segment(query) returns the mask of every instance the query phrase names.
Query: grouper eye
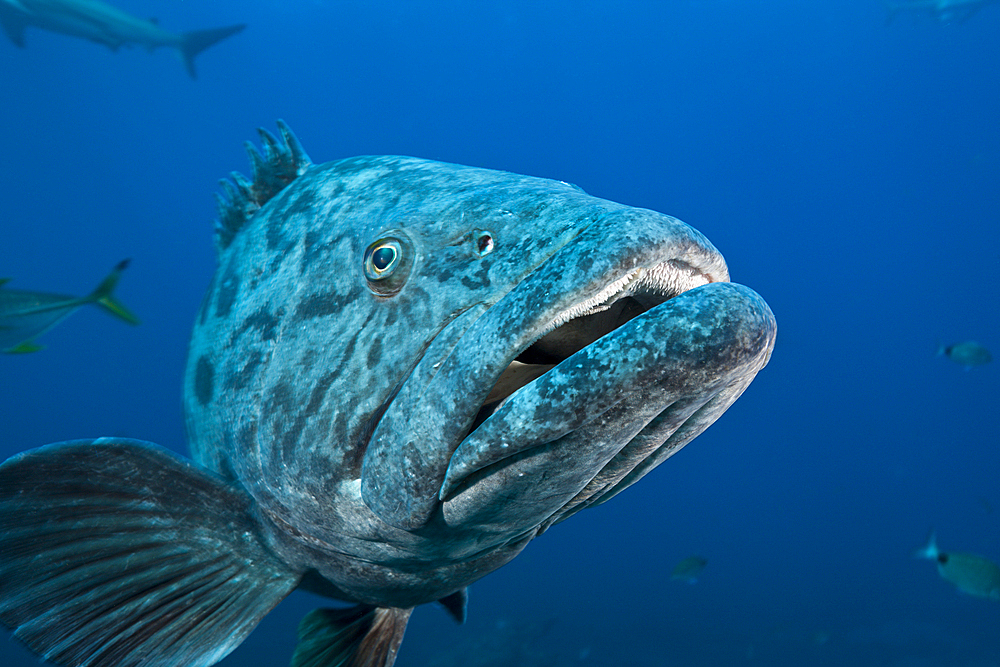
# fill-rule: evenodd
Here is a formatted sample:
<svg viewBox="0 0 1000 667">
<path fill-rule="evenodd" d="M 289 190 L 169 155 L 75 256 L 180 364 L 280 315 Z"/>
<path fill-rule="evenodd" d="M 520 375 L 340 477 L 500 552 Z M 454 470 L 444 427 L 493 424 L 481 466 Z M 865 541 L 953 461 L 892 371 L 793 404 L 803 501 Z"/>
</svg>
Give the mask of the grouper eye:
<svg viewBox="0 0 1000 667">
<path fill-rule="evenodd" d="M 392 237 L 378 239 L 368 247 L 364 256 L 364 272 L 370 289 L 382 296 L 389 296 L 399 291 L 406 279 L 409 266 L 409 259 L 407 251 L 402 240 Z"/>
<path fill-rule="evenodd" d="M 486 230 L 480 230 L 475 232 L 473 237 L 476 256 L 483 257 L 493 251 L 494 247 L 494 241 L 492 233 Z"/>
<path fill-rule="evenodd" d="M 399 263 L 402 252 L 401 244 L 396 239 L 382 239 L 369 246 L 365 254 L 364 267 L 366 276 L 369 281 L 376 281 L 383 280 L 391 276 Z"/>
</svg>

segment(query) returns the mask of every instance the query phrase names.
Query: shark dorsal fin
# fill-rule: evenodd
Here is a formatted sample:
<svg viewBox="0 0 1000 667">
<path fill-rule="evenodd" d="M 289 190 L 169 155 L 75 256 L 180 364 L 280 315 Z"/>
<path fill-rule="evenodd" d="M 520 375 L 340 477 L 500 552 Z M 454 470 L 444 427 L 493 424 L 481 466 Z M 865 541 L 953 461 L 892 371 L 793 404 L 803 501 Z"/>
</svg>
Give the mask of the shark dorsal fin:
<svg viewBox="0 0 1000 667">
<path fill-rule="evenodd" d="M 262 127 L 258 129 L 263 149 L 263 156 L 249 140 L 245 145 L 252 167 L 252 181 L 235 171 L 230 175 L 231 181 L 223 179 L 220 183 L 223 193 L 217 195 L 218 219 L 216 224 L 217 242 L 220 250 L 227 248 L 236 234 L 257 211 L 289 184 L 304 173 L 312 164 L 296 137 L 282 120 L 278 120 L 277 125 L 281 137 L 280 141 Z"/>
</svg>

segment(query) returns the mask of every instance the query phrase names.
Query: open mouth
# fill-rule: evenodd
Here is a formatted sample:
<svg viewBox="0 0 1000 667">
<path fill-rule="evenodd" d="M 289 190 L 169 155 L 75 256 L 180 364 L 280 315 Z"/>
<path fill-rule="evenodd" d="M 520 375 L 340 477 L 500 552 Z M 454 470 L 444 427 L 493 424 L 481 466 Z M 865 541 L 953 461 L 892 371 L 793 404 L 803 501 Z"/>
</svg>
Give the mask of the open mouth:
<svg viewBox="0 0 1000 667">
<path fill-rule="evenodd" d="M 479 408 L 478 425 L 454 449 L 439 494 L 444 520 L 450 525 L 473 525 L 502 534 L 519 526 L 546 527 L 585 507 L 601 502 L 629 486 L 696 437 L 733 403 L 769 358 L 775 332 L 773 315 L 758 295 L 746 287 L 703 277 L 690 289 L 674 291 L 624 289 L 601 310 L 588 309 L 527 345 L 503 372 L 487 403 Z M 552 353 L 540 364 L 527 364 L 519 360 Z M 555 364 L 551 364 L 594 336 L 598 337 Z"/>
<path fill-rule="evenodd" d="M 672 260 L 647 269 L 636 269 L 623 278 L 614 282 L 596 296 L 560 314 L 541 330 L 541 334 L 510 363 L 502 373 L 480 408 L 469 430 L 473 432 L 500 407 L 512 394 L 542 376 L 561 362 L 637 317 L 690 289 L 717 280 L 681 261 Z"/>
</svg>

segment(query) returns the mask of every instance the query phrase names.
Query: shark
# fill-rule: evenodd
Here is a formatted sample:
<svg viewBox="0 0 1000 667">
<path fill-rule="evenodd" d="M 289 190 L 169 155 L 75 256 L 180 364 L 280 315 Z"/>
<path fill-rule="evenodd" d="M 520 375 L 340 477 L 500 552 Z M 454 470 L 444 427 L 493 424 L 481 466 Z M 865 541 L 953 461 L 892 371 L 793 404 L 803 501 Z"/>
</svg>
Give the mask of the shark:
<svg viewBox="0 0 1000 667">
<path fill-rule="evenodd" d="M 99 0 L 0 0 L 0 25 L 10 40 L 18 47 L 25 47 L 24 30 L 30 26 L 85 39 L 108 46 L 113 52 L 125 45 L 137 45 L 145 47 L 151 51 L 160 47 L 176 48 L 191 79 L 197 78 L 194 60 L 198 54 L 218 42 L 243 30 L 246 24 L 179 33 L 170 32 L 161 28 L 155 20 L 141 19 Z"/>
<path fill-rule="evenodd" d="M 987 5 L 994 4 L 995 0 L 906 0 L 902 1 L 886 0 L 885 4 L 889 12 L 886 21 L 887 26 L 901 12 L 905 11 L 928 14 L 935 20 L 942 23 L 957 21 L 962 23 Z"/>
<path fill-rule="evenodd" d="M 279 122 L 280 139 L 261 129 L 262 152 L 248 144 L 254 176 L 223 180 L 215 238 L 219 262 L 194 323 L 183 382 L 189 458 L 147 441 L 111 437 L 55 443 L 23 452 L 0 464 L 0 623 L 45 660 L 69 667 L 209 667 L 233 650 L 272 608 L 297 588 L 332 600 L 303 617 L 291 661 L 292 667 L 389 667 L 394 663 L 413 609 L 438 602 L 459 622 L 465 619 L 469 585 L 508 563 L 548 529 L 623 492 L 702 433 L 732 405 L 769 361 L 777 332 L 774 314 L 756 291 L 731 281 L 725 259 L 703 234 L 672 216 L 595 197 L 562 181 L 403 156 L 360 156 L 314 165 L 286 124 Z"/>
</svg>

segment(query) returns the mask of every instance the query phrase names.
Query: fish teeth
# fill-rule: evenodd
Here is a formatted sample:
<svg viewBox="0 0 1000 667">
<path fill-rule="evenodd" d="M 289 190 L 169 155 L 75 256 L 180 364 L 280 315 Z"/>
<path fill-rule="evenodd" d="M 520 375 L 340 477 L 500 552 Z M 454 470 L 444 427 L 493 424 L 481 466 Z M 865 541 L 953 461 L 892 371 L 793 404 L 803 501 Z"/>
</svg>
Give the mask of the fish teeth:
<svg viewBox="0 0 1000 667">
<path fill-rule="evenodd" d="M 611 283 L 596 295 L 582 302 L 573 305 L 559 313 L 552 320 L 541 332 L 537 338 L 539 339 L 572 319 L 606 310 L 617 299 L 626 294 L 626 287 L 638 279 L 645 269 L 640 268 L 634 270 L 623 277 Z"/>
<path fill-rule="evenodd" d="M 570 307 L 557 314 L 549 324 L 543 328 L 536 341 L 571 320 L 580 317 L 594 314 L 608 309 L 612 304 L 620 299 L 631 296 L 652 296 L 657 297 L 652 304 L 644 301 L 643 305 L 648 308 L 690 289 L 714 282 L 712 278 L 685 261 L 673 259 L 648 268 L 640 267 L 611 283 L 594 296 Z"/>
</svg>

